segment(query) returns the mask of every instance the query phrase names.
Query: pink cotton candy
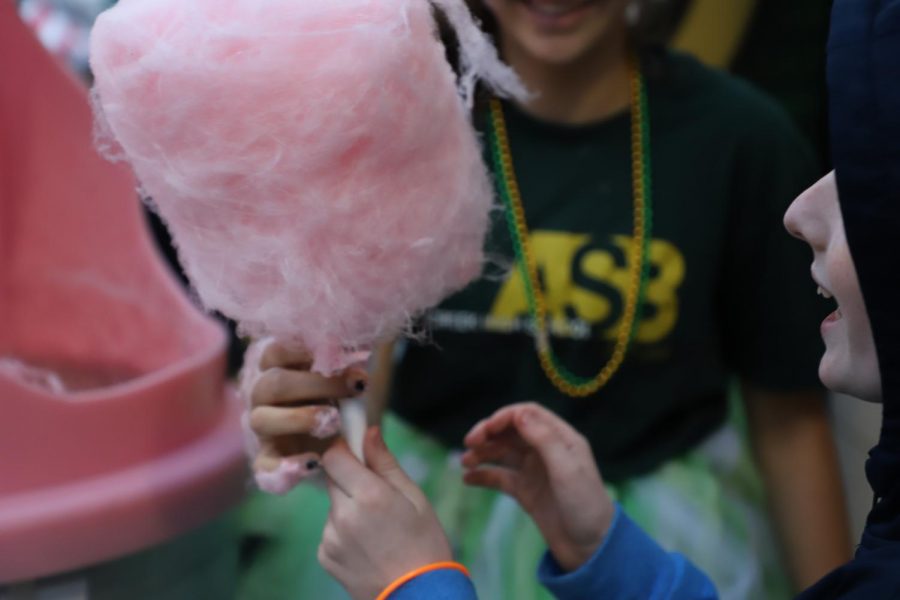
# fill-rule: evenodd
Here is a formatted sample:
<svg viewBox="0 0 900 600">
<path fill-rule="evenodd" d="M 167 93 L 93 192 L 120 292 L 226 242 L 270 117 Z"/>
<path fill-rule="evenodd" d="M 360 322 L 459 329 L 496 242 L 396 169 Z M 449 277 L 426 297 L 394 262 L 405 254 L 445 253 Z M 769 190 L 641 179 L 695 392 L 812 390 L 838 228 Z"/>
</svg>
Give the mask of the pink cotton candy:
<svg viewBox="0 0 900 600">
<path fill-rule="evenodd" d="M 378 339 L 401 331 L 412 317 L 478 275 L 493 193 L 467 113 L 475 77 L 483 77 L 500 92 L 522 95 L 522 87 L 472 21 L 463 0 L 434 0 L 457 31 L 463 72 L 458 85 L 435 33 L 431 3 L 423 0 L 124 0 L 98 18 L 92 37 L 91 62 L 96 79 L 95 100 L 106 145 L 132 165 L 146 193 L 171 230 L 182 263 L 204 305 L 234 318 L 248 336 L 268 336 L 312 350 L 316 370 L 328 374 L 347 366 Z"/>
</svg>

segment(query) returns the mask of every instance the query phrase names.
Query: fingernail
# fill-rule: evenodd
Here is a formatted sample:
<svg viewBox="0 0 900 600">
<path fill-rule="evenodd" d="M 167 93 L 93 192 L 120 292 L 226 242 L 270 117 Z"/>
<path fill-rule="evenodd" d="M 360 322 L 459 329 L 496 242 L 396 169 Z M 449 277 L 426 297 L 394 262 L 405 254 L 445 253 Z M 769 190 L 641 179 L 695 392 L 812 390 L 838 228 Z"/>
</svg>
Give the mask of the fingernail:
<svg viewBox="0 0 900 600">
<path fill-rule="evenodd" d="M 330 437 L 336 434 L 340 428 L 340 415 L 339 410 L 333 407 L 329 407 L 316 413 L 315 418 L 315 423 L 310 433 L 315 437 L 322 439 Z"/>
</svg>

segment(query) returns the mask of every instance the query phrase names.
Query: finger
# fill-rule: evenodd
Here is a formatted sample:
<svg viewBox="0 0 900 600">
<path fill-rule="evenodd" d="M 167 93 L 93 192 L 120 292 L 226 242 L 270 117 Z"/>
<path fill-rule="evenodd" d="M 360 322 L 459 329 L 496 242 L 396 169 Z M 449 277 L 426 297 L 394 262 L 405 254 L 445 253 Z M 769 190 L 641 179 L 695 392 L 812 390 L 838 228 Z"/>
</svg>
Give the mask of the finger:
<svg viewBox="0 0 900 600">
<path fill-rule="evenodd" d="M 585 460 L 592 461 L 593 459 L 589 446 L 586 441 L 573 427 L 551 412 L 536 405 L 529 405 L 515 413 L 515 426 L 526 442 L 537 451 L 550 475 L 564 475 L 581 466 Z"/>
<path fill-rule="evenodd" d="M 481 458 L 474 450 L 468 450 L 463 453 L 460 462 L 464 468 L 473 469 L 479 466 L 485 462 Z"/>
<path fill-rule="evenodd" d="M 341 436 L 335 436 L 328 438 L 318 438 L 305 434 L 287 435 L 261 438 L 261 442 L 271 443 L 277 453 L 283 457 L 302 454 L 308 452 L 313 452 L 321 456 Z"/>
<path fill-rule="evenodd" d="M 348 496 L 352 498 L 369 487 L 381 485 L 380 479 L 355 457 L 344 440 L 339 438 L 323 456 L 322 463 L 324 469 L 331 480 Z"/>
<path fill-rule="evenodd" d="M 418 506 L 420 495 L 418 486 L 410 480 L 384 442 L 380 427 L 374 425 L 366 431 L 363 448 L 366 463 L 373 472 L 385 480 Z"/>
<path fill-rule="evenodd" d="M 467 441 L 467 447 L 471 449 L 476 449 L 488 445 L 501 445 L 511 448 L 509 449 L 527 450 L 529 446 L 522 437 L 520 433 L 516 428 L 513 420 L 503 426 L 499 431 L 490 432 L 487 423 L 482 434 L 476 434 L 472 436 Z"/>
<path fill-rule="evenodd" d="M 329 515 L 333 513 L 336 508 L 351 498 L 333 481 L 332 477 L 326 476 L 326 489 L 332 505 Z"/>
<path fill-rule="evenodd" d="M 493 444 L 487 444 L 473 449 L 468 450 L 461 456 L 461 464 L 467 468 L 476 468 L 483 465 L 495 465 L 504 466 L 508 468 L 516 469 L 520 468 L 523 461 L 523 454 L 505 447 L 499 447 Z"/>
<path fill-rule="evenodd" d="M 524 445 L 516 444 L 492 442 L 487 442 L 469 450 L 463 454 L 461 462 L 464 467 L 472 468 L 485 464 L 493 464 L 515 469 L 521 467 L 525 453 L 529 450 Z"/>
<path fill-rule="evenodd" d="M 276 452 L 272 445 L 265 441 L 261 441 L 260 450 L 256 456 L 253 463 L 253 469 L 256 473 L 260 471 L 267 472 L 274 471 L 278 466 L 283 456 Z"/>
<path fill-rule="evenodd" d="M 486 419 L 478 423 L 466 436 L 464 442 L 467 447 L 484 443 L 490 438 L 501 434 L 507 430 L 514 429 L 515 425 L 514 421 L 514 417 L 517 411 L 526 405 L 520 404 L 516 404 L 502 408 Z"/>
<path fill-rule="evenodd" d="M 323 529 L 321 541 L 317 553 L 318 561 L 326 571 L 334 576 L 338 576 L 340 566 L 339 559 L 341 552 L 340 538 L 330 518 Z"/>
<path fill-rule="evenodd" d="M 287 457 L 276 457 L 270 452 L 263 451 L 258 455 L 254 463 L 254 477 L 259 488 L 269 493 L 281 495 L 286 493 L 295 487 L 300 482 L 318 472 L 320 463 L 318 455 L 309 453 Z"/>
<path fill-rule="evenodd" d="M 331 517 L 330 517 L 323 528 L 321 540 L 321 544 L 328 555 L 334 559 L 340 555 L 341 542 L 340 544 L 341 537 Z"/>
<path fill-rule="evenodd" d="M 505 436 L 518 434 L 524 441 L 520 425 L 526 420 L 530 422 L 539 422 L 548 430 L 555 431 L 560 435 L 565 436 L 570 429 L 577 435 L 568 424 L 555 414 L 537 403 L 530 402 L 511 405 L 500 409 L 488 418 L 476 425 L 466 438 L 465 443 L 470 448 Z"/>
<path fill-rule="evenodd" d="M 368 386 L 368 372 L 363 368 L 358 366 L 347 368 L 343 375 L 347 389 L 351 392 L 348 397 L 357 396 L 365 392 Z"/>
<path fill-rule="evenodd" d="M 516 498 L 518 488 L 517 484 L 518 480 L 516 474 L 508 470 L 501 467 L 490 467 L 464 472 L 463 479 L 467 485 L 492 489 L 499 491 Z"/>
<path fill-rule="evenodd" d="M 268 437 L 284 435 L 307 434 L 322 439 L 336 435 L 340 431 L 341 420 L 339 410 L 332 406 L 320 406 L 316 405 L 292 408 L 262 405 L 252 409 L 250 413 L 250 426 L 254 433 L 262 437 Z"/>
<path fill-rule="evenodd" d="M 322 455 L 315 449 L 308 449 L 305 445 L 299 448 L 287 447 L 282 442 L 283 438 L 264 438 L 260 440 L 259 452 L 253 462 L 253 471 L 258 472 L 269 472 L 277 470 L 284 461 L 302 464 L 310 475 L 315 474 L 322 466 Z"/>
<path fill-rule="evenodd" d="M 287 367 L 298 370 L 309 370 L 313 362 L 311 353 L 306 350 L 296 346 L 285 345 L 275 342 L 271 342 L 265 349 L 260 359 L 260 369 L 265 370 L 277 367 Z"/>
<path fill-rule="evenodd" d="M 255 471 L 262 472 L 270 472 L 276 470 L 283 461 L 304 462 L 306 469 L 312 473 L 316 471 L 320 468 L 321 457 L 319 453 L 313 450 L 309 451 L 302 450 L 286 453 L 278 448 L 278 439 L 263 438 L 260 443 L 260 449 L 254 460 L 253 467 Z"/>
<path fill-rule="evenodd" d="M 341 581 L 341 573 L 339 564 L 334 560 L 330 556 L 324 545 L 320 544 L 320 545 L 317 551 L 317 560 L 322 568 L 337 581 Z"/>
<path fill-rule="evenodd" d="M 486 425 L 489 419 L 489 418 L 480 421 L 468 432 L 464 438 L 463 442 L 466 447 L 471 447 L 474 445 L 482 444 L 487 438 L 486 429 Z"/>
<path fill-rule="evenodd" d="M 300 371 L 277 367 L 266 370 L 259 378 L 252 389 L 251 396 L 252 405 L 256 406 L 263 405 L 282 404 L 292 402 L 308 402 L 325 403 L 329 400 L 356 395 L 355 382 L 349 383 L 344 376 L 325 377 L 319 374 L 306 371 Z"/>
</svg>

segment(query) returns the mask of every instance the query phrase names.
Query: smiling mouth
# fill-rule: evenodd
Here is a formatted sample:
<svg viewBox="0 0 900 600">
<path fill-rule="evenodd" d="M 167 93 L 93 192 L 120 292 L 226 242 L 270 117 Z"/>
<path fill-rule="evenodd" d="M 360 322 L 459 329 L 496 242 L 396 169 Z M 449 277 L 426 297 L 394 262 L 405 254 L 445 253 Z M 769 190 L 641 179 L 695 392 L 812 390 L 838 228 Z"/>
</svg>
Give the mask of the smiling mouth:
<svg viewBox="0 0 900 600">
<path fill-rule="evenodd" d="M 535 12 L 542 16 L 549 17 L 561 17 L 579 10 L 597 0 L 518 0 Z"/>
<path fill-rule="evenodd" d="M 836 321 L 842 318 L 842 314 L 839 305 L 833 312 L 826 317 L 825 322 L 831 322 Z M 826 299 L 833 299 L 834 297 L 832 293 L 821 285 L 818 285 L 817 292 L 818 295 Z"/>
</svg>

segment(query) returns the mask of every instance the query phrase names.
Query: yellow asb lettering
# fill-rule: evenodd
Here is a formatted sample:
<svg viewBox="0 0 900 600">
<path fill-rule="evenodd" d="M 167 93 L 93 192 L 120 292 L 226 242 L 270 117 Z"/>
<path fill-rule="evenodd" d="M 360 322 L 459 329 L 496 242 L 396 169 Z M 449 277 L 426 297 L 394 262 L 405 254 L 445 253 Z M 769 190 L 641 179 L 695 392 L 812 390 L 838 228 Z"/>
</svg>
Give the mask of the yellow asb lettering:
<svg viewBox="0 0 900 600">
<path fill-rule="evenodd" d="M 569 265 L 580 248 L 590 240 L 587 234 L 573 234 L 564 232 L 534 231 L 530 237 L 532 250 L 535 255 L 547 304 L 548 316 L 554 318 L 565 314 L 565 303 L 569 301 L 574 291 Z M 506 318 L 514 318 L 528 313 L 528 307 L 521 270 L 516 265 L 510 272 L 508 277 L 497 296 L 491 311 L 491 316 Z M 547 268 L 550 264 L 555 268 Z"/>
<path fill-rule="evenodd" d="M 648 279 L 644 300 L 645 309 L 635 336 L 636 341 L 642 343 L 653 343 L 664 339 L 674 328 L 678 320 L 679 309 L 677 292 L 684 280 L 686 269 L 684 257 L 675 245 L 663 239 L 652 239 L 649 249 L 649 258 L 651 269 L 651 275 Z M 614 237 L 615 243 L 630 255 L 631 240 L 629 236 L 619 235 Z M 615 333 L 607 331 L 607 336 L 613 338 Z M 624 295 L 626 289 L 624 285 L 620 289 Z"/>
<path fill-rule="evenodd" d="M 547 302 L 548 317 L 555 334 L 565 334 L 571 321 L 579 320 L 588 324 L 606 338 L 613 339 L 621 322 L 624 299 L 628 282 L 628 270 L 631 248 L 629 236 L 619 235 L 603 240 L 592 239 L 590 235 L 550 231 L 534 231 L 531 236 L 531 244 L 539 270 Z M 645 296 L 645 307 L 636 335 L 636 342 L 653 343 L 663 339 L 673 330 L 678 318 L 678 290 L 685 277 L 685 261 L 677 247 L 665 240 L 655 239 L 650 242 L 649 255 L 651 270 Z M 521 271 L 517 268 L 510 271 L 496 298 L 489 317 L 511 319 L 529 314 Z"/>
</svg>

